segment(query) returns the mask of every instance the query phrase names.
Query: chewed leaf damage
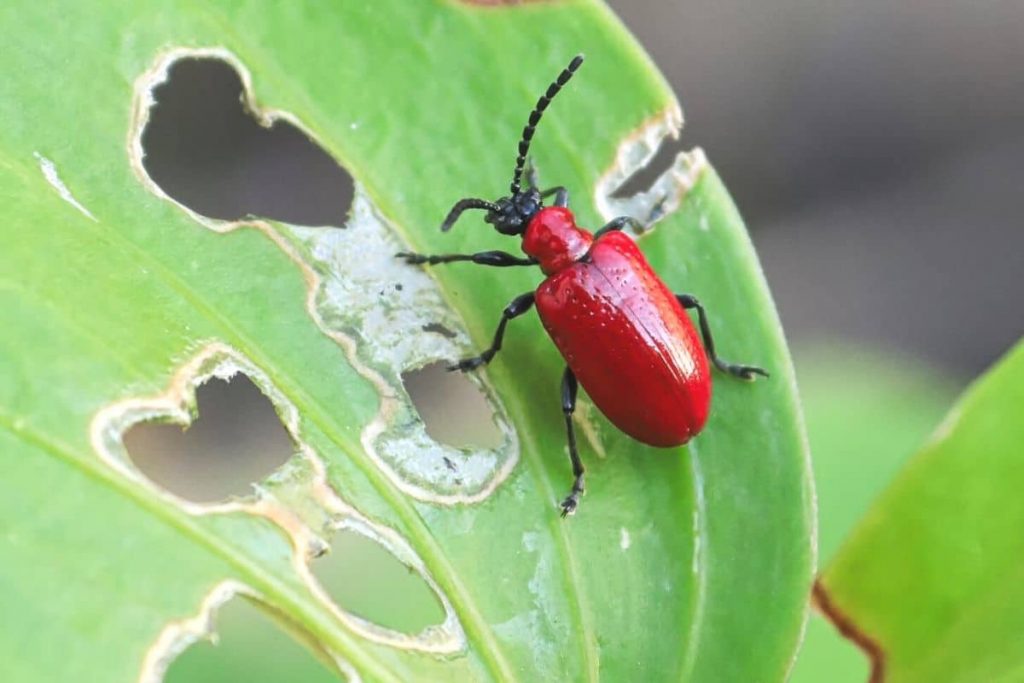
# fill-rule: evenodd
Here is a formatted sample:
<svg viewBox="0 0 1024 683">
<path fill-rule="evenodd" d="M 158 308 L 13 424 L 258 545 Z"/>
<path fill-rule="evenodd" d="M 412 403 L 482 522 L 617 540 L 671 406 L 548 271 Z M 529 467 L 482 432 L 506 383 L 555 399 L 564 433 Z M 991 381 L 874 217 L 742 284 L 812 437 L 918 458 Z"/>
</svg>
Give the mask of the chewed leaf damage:
<svg viewBox="0 0 1024 683">
<path fill-rule="evenodd" d="M 490 403 L 503 442 L 492 449 L 457 449 L 431 440 L 402 383 L 401 373 L 440 361 L 451 361 L 467 353 L 470 344 L 461 320 L 444 301 L 436 284 L 424 273 L 393 258 L 404 246 L 357 181 L 351 214 L 343 229 L 311 229 L 262 220 L 220 221 L 201 216 L 168 196 L 150 177 L 143 166 L 142 136 L 153 101 L 152 89 L 164 81 L 174 61 L 191 58 L 221 59 L 236 69 L 242 82 L 245 106 L 265 127 L 282 118 L 315 139 L 308 127 L 290 113 L 261 107 L 255 98 L 251 74 L 234 54 L 221 47 L 169 49 L 137 80 L 133 125 L 127 144 L 133 170 L 150 192 L 178 206 L 200 224 L 220 233 L 248 226 L 262 231 L 300 267 L 309 286 L 306 308 L 319 327 L 343 348 L 352 366 L 376 387 L 381 399 L 378 415 L 362 430 L 361 441 L 368 455 L 399 489 L 417 499 L 437 504 L 475 503 L 484 500 L 510 473 L 519 457 L 518 439 L 496 395 L 479 379 L 473 378 Z M 439 326 L 454 333 L 446 336 L 428 332 Z"/>
<path fill-rule="evenodd" d="M 100 458 L 121 476 L 194 517 L 241 514 L 267 518 L 286 533 L 293 548 L 291 568 L 304 586 L 323 608 L 335 617 L 342 627 L 368 640 L 396 647 L 435 653 L 454 653 L 465 649 L 465 636 L 450 602 L 407 541 L 392 529 L 371 521 L 340 498 L 327 482 L 324 462 L 301 438 L 301 419 L 297 410 L 272 383 L 268 376 L 232 347 L 215 341 L 202 348 L 175 373 L 167 390 L 157 396 L 125 399 L 101 409 L 91 423 L 91 441 Z M 213 377 L 225 379 L 242 372 L 270 399 L 295 444 L 297 454 L 263 482 L 257 484 L 251 497 L 212 504 L 195 503 L 180 498 L 151 482 L 136 469 L 122 443 L 123 434 L 137 422 L 159 420 L 187 425 L 193 417 L 196 387 Z M 351 614 L 335 603 L 310 571 L 310 562 L 329 550 L 330 537 L 337 529 L 352 528 L 377 542 L 425 581 L 444 609 L 444 622 L 411 635 L 388 629 Z M 195 624 L 168 642 L 192 642 Z M 239 591 L 237 583 L 229 583 L 231 590 L 215 606 Z"/>
<path fill-rule="evenodd" d="M 229 601 L 240 597 L 247 598 L 257 605 L 264 604 L 264 599 L 249 587 L 237 581 L 227 580 L 219 583 L 203 598 L 196 613 L 190 616 L 169 622 L 161 631 L 154 643 L 147 649 L 138 679 L 139 683 L 161 683 L 165 678 L 168 669 L 174 660 L 192 645 L 204 639 L 214 643 L 219 639 L 215 624 L 219 612 Z M 361 678 L 356 670 L 342 659 L 328 654 L 328 658 L 349 683 L 359 683 Z M 312 637 L 307 633 L 305 637 L 311 641 Z"/>
<path fill-rule="evenodd" d="M 216 585 L 203 599 L 196 614 L 185 618 L 169 622 L 160 633 L 156 640 L 145 653 L 138 683 L 161 683 L 171 662 L 191 645 L 203 639 L 215 639 L 214 621 L 216 613 L 222 606 L 237 595 L 247 595 L 255 597 L 255 593 L 245 585 L 235 581 L 227 580 Z"/>
<path fill-rule="evenodd" d="M 676 210 L 709 164 L 701 148 L 679 153 L 670 167 L 656 179 L 648 189 L 626 197 L 616 197 L 615 193 L 635 173 L 652 161 L 666 137 L 677 138 L 683 122 L 682 113 L 676 104 L 646 121 L 620 144 L 613 164 L 599 179 L 595 188 L 595 202 L 603 218 L 607 221 L 619 216 L 627 215 L 652 224 Z"/>
<path fill-rule="evenodd" d="M 403 386 L 401 375 L 405 370 L 423 367 L 439 360 L 452 361 L 465 354 L 470 344 L 459 317 L 444 303 L 434 281 L 420 269 L 408 267 L 393 257 L 402 247 L 369 202 L 361 188 L 357 188 L 352 214 L 344 230 L 329 231 L 285 226 L 281 227 L 306 262 L 312 264 L 321 279 L 315 308 L 321 325 L 333 334 L 360 340 L 353 352 L 364 374 L 373 377 L 382 397 L 382 407 L 376 419 L 362 433 L 363 447 L 377 462 L 408 493 L 420 499 L 446 503 L 479 501 L 491 492 L 515 464 L 518 451 L 517 439 L 496 398 L 486 391 L 503 441 L 494 449 L 459 449 L 439 443 L 429 436 Z M 423 332 L 439 325 L 455 334 L 443 335 Z M 480 379 L 469 377 L 481 387 Z"/>
</svg>

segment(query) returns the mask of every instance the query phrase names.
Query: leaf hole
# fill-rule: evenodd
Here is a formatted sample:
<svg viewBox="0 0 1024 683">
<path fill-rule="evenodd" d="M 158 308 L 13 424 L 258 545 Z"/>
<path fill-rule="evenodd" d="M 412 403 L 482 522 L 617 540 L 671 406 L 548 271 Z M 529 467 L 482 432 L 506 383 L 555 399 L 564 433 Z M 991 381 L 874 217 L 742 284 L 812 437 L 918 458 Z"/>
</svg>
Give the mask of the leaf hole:
<svg viewBox="0 0 1024 683">
<path fill-rule="evenodd" d="M 223 60 L 212 58 L 190 58 L 177 60 L 170 66 L 166 80 L 153 90 L 154 105 L 142 135 L 143 166 L 154 182 L 168 195 L 195 212 L 214 219 L 237 220 L 253 215 L 300 225 L 343 225 L 354 197 L 353 179 L 335 160 L 293 124 L 279 118 L 266 128 L 246 110 L 242 79 L 234 67 Z"/>
<path fill-rule="evenodd" d="M 436 441 L 457 448 L 496 448 L 502 444 L 504 436 L 495 423 L 491 408 L 482 390 L 463 373 L 447 371 L 447 363 L 437 362 L 402 374 L 402 381 L 430 437 Z"/>
<path fill-rule="evenodd" d="M 674 165 L 679 154 L 688 151 L 687 145 L 683 143 L 681 137 L 666 136 L 661 141 L 653 157 L 634 171 L 609 195 L 614 199 L 627 199 L 636 195 L 650 190 L 657 180 L 668 172 Z"/>
<path fill-rule="evenodd" d="M 287 461 L 294 452 L 295 446 L 270 401 L 246 375 L 237 373 L 228 381 L 213 377 L 196 388 L 196 419 L 188 426 L 145 422 L 134 425 L 125 433 L 123 441 L 127 452 L 138 469 L 152 481 L 183 499 L 199 503 L 219 502 L 229 497 L 250 495 L 252 483 L 263 479 Z"/>
<path fill-rule="evenodd" d="M 226 681 L 246 681 L 250 683 L 282 683 L 301 680 L 306 683 L 337 683 L 340 672 L 328 663 L 329 657 L 320 650 L 312 636 L 275 613 L 274 619 L 268 618 L 268 609 L 246 599 L 232 599 L 216 612 L 217 634 L 215 639 L 201 640 L 191 645 L 172 661 L 164 677 L 164 683 L 222 683 Z M 314 656 L 298 640 L 306 641 L 318 655 Z M 297 638 L 282 637 L 282 626 Z"/>
<path fill-rule="evenodd" d="M 700 147 L 687 151 L 680 141 L 679 134 L 682 124 L 682 112 L 673 104 L 660 114 L 650 118 L 624 138 L 618 147 L 613 164 L 603 173 L 595 188 L 595 199 L 602 216 L 607 220 L 620 216 L 633 216 L 649 229 L 657 222 L 674 212 L 707 166 L 707 159 Z"/>
<path fill-rule="evenodd" d="M 442 624 L 446 616 L 443 606 L 424 578 L 374 539 L 351 529 L 341 529 L 331 540 L 331 552 L 315 560 L 311 565 L 314 575 L 336 604 L 348 612 L 377 625 L 406 634 L 415 635 L 430 627 Z"/>
</svg>

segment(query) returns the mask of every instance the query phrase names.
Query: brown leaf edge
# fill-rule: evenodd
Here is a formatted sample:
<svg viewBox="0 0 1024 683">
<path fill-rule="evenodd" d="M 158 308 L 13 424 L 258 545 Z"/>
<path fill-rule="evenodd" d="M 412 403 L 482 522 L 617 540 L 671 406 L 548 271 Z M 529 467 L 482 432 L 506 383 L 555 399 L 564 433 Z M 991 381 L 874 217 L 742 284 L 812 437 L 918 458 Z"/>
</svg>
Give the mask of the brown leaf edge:
<svg viewBox="0 0 1024 683">
<path fill-rule="evenodd" d="M 885 654 L 879 644 L 860 629 L 849 616 L 844 613 L 836 606 L 823 583 L 819 579 L 814 582 L 812 593 L 812 602 L 817 609 L 828 618 L 840 633 L 860 648 L 868 658 L 871 664 L 871 668 L 868 683 L 882 683 L 884 679 L 885 661 Z"/>
</svg>

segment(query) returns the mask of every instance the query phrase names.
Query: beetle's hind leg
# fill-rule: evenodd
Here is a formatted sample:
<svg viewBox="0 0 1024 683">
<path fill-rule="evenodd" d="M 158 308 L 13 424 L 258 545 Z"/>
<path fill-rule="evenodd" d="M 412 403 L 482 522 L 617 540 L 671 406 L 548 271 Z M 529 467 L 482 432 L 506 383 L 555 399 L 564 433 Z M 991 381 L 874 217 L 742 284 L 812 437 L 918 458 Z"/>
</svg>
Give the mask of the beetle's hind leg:
<svg viewBox="0 0 1024 683">
<path fill-rule="evenodd" d="M 578 386 L 576 378 L 570 368 L 566 367 L 561 383 L 562 407 L 566 426 L 569 452 L 573 470 L 574 480 L 570 494 L 560 504 L 562 517 L 573 514 L 579 505 L 579 498 L 584 492 L 584 478 L 585 470 L 578 452 L 573 421 L 573 416 L 576 404 Z"/>
<path fill-rule="evenodd" d="M 503 311 L 502 316 L 490 347 L 477 356 L 464 359 L 448 367 L 448 371 L 470 371 L 490 362 L 494 356 L 501 348 L 506 327 L 509 321 L 527 312 L 534 305 L 534 293 L 530 291 L 517 297 L 508 304 Z"/>
<path fill-rule="evenodd" d="M 746 380 L 754 380 L 756 375 L 769 377 L 769 373 L 760 367 L 736 364 L 724 361 L 717 356 L 712 335 L 704 307 L 695 296 L 684 294 L 680 294 L 675 296 L 684 309 L 697 309 L 699 325 L 706 351 L 716 368 L 730 375 Z"/>
</svg>

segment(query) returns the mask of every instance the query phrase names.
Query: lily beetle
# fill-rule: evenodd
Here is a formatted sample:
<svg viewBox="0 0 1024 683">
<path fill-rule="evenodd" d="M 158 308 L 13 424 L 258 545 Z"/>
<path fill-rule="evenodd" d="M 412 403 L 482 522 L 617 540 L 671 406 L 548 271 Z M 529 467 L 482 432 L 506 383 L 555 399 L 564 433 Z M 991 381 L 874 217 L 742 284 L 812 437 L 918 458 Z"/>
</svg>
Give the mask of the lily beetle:
<svg viewBox="0 0 1024 683">
<path fill-rule="evenodd" d="M 701 431 L 708 417 L 711 394 L 710 362 L 723 373 L 746 380 L 769 375 L 759 367 L 727 363 L 717 356 L 705 309 L 694 295 L 672 293 L 652 269 L 632 238 L 620 231 L 628 226 L 641 232 L 646 226 L 629 215 L 613 219 L 593 234 L 577 226 L 568 204 L 568 191 L 563 186 L 540 190 L 527 160 L 531 140 L 546 108 L 584 61 L 578 54 L 539 98 L 522 133 L 509 194 L 495 201 L 467 197 L 455 203 L 440 227 L 447 232 L 467 209 L 486 210 L 484 220 L 503 235 L 520 236 L 524 258 L 500 250 L 465 254 L 424 255 L 404 252 L 397 255 L 411 264 L 440 264 L 463 261 L 494 267 L 539 266 L 546 278 L 535 290 L 516 297 L 505 307 L 490 347 L 477 356 L 462 360 L 448 369 L 468 372 L 489 363 L 501 348 L 507 324 L 536 305 L 542 323 L 567 364 L 561 382 L 561 397 L 574 480 L 570 492 L 560 504 L 562 517 L 575 512 L 584 489 L 584 467 L 578 453 L 573 422 L 578 385 L 582 385 L 593 402 L 613 424 L 636 440 L 657 447 L 681 446 Z M 700 336 L 688 315 L 686 309 L 696 310 Z"/>
</svg>

